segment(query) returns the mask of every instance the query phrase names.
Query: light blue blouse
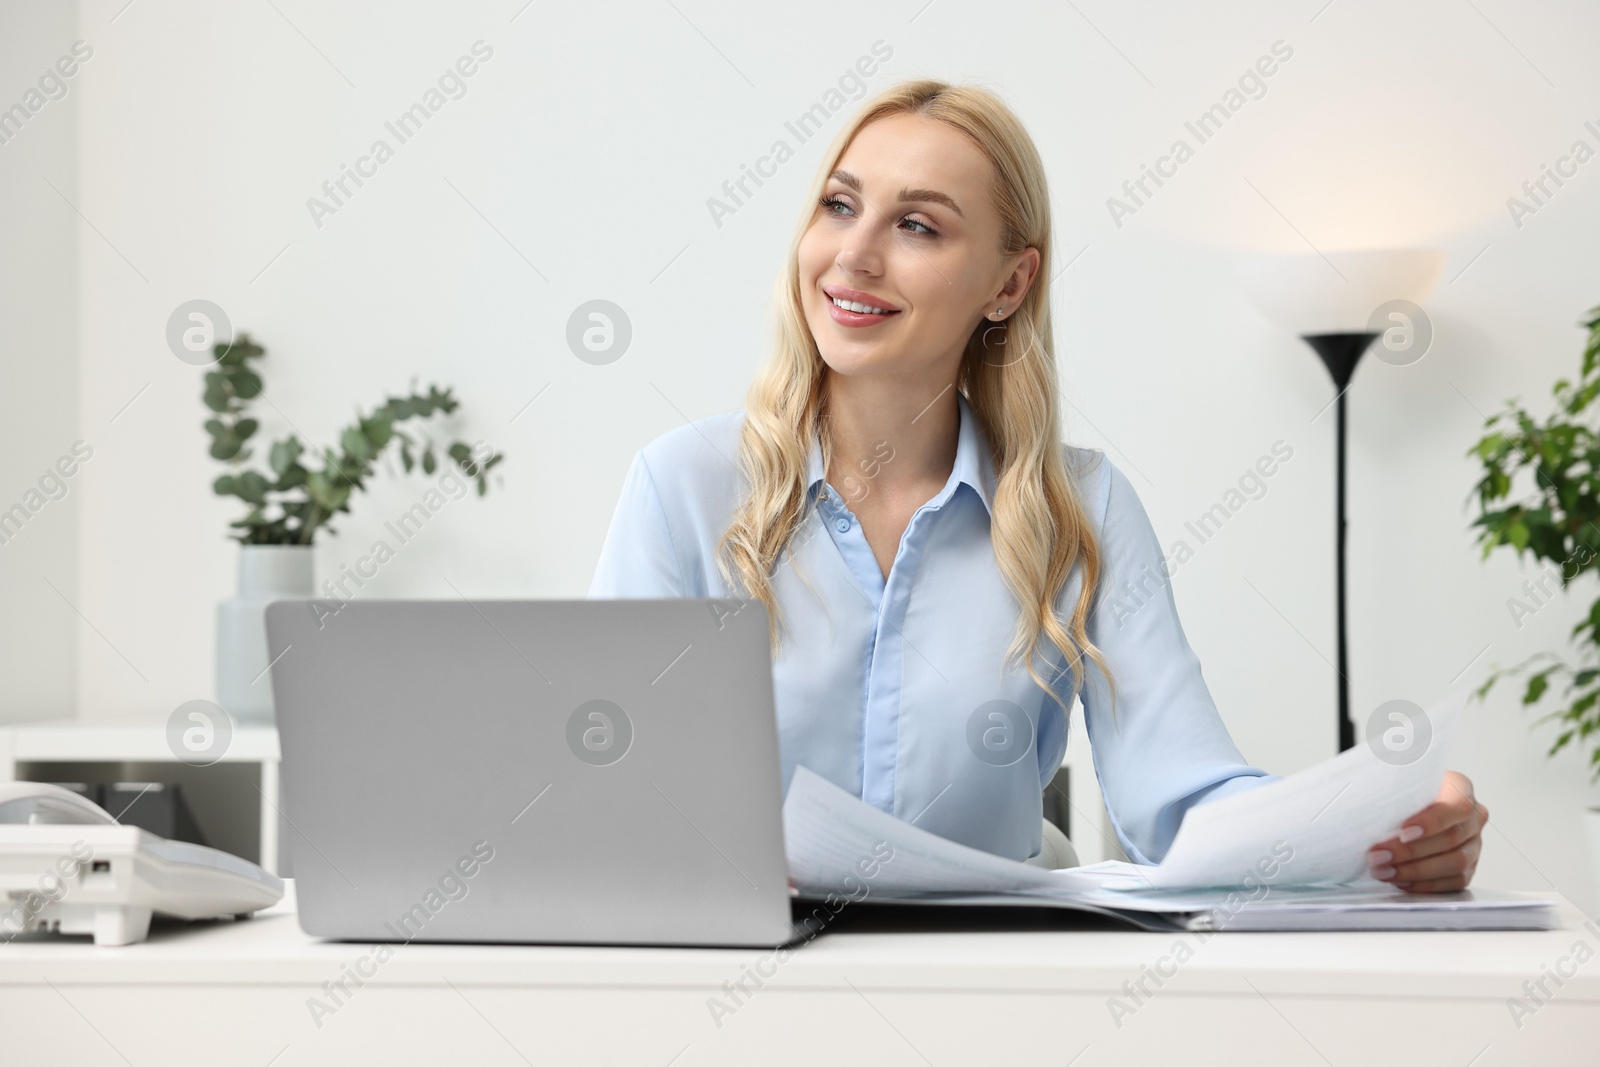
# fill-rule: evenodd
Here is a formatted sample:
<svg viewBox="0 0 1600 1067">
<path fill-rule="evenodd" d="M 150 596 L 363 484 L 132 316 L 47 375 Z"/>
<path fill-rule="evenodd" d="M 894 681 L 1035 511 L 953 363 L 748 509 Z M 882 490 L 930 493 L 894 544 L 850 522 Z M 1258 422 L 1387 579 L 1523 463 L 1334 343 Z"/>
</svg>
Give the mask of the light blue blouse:
<svg viewBox="0 0 1600 1067">
<path fill-rule="evenodd" d="M 799 763 L 886 812 L 954 841 L 1022 861 L 1041 847 L 1041 796 L 1066 752 L 1067 715 L 1019 666 L 1003 664 L 1019 611 L 998 570 L 989 535 L 994 466 L 972 408 L 959 396 L 960 428 L 954 467 L 942 490 L 912 515 L 886 581 L 852 511 L 825 479 L 819 442 L 812 440 L 809 484 L 814 505 L 774 572 L 774 588 L 786 628 L 772 663 L 784 792 Z M 1155 531 L 1131 484 L 1103 453 L 1064 445 L 1067 464 L 1099 538 L 1104 566 L 1088 631 L 1118 682 L 1114 716 L 1100 672 L 1086 656 L 1081 663 L 1091 683 L 1081 693 L 1093 759 L 1116 835 L 1133 862 L 1159 863 L 1188 807 L 1271 779 L 1243 761 L 1217 711 L 1178 619 Z M 702 419 L 662 435 L 633 457 L 589 592 L 591 598 L 731 597 L 714 557 L 746 485 L 735 464 L 743 411 Z M 1042 639 L 1035 667 L 1065 694 L 1071 679 L 1061 651 Z M 1064 618 L 1077 602 L 1082 574 L 1076 568 L 1056 603 Z"/>
</svg>

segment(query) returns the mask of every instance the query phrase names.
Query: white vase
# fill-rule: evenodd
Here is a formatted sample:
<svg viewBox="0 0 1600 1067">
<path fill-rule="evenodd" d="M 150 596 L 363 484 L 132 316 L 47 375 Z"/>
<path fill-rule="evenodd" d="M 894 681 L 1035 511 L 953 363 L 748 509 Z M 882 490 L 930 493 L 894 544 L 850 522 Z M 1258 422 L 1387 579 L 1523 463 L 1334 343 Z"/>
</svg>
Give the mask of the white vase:
<svg viewBox="0 0 1600 1067">
<path fill-rule="evenodd" d="M 216 623 L 216 701 L 239 724 L 270 724 L 273 720 L 273 701 L 264 615 L 267 604 L 278 599 L 309 598 L 314 595 L 312 549 L 308 546 L 240 545 L 237 596 L 218 604 Z"/>
</svg>

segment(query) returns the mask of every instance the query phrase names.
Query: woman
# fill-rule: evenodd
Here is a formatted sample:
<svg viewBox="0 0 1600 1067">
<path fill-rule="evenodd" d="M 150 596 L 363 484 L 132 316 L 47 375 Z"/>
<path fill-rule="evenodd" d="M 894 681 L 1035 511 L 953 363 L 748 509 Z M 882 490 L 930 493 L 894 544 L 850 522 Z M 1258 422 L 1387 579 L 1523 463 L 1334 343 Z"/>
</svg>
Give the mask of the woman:
<svg viewBox="0 0 1600 1067">
<path fill-rule="evenodd" d="M 989 91 L 921 79 L 894 87 L 868 103 L 825 153 L 777 289 L 777 342 L 742 411 L 704 419 L 663 435 L 639 452 L 630 468 L 589 595 L 597 597 L 733 597 L 759 599 L 770 613 L 784 789 L 801 763 L 879 808 L 949 839 L 1022 861 L 1041 850 L 1041 793 L 1062 760 L 1072 697 L 1081 696 L 1097 772 L 1120 844 L 1135 863 L 1160 862 L 1187 808 L 1271 780 L 1242 759 L 1217 713 L 1176 615 L 1159 544 L 1133 487 L 1103 453 L 1060 445 L 1048 290 L 1051 230 L 1047 186 L 1037 150 L 1016 117 Z M 1457 890 L 1472 878 L 1486 814 L 1465 777 L 1451 771 L 1438 800 L 1369 854 L 1374 875 L 1414 892 Z M 1099 591 L 1144 580 L 1151 597 L 1133 613 L 1096 611 Z"/>
</svg>

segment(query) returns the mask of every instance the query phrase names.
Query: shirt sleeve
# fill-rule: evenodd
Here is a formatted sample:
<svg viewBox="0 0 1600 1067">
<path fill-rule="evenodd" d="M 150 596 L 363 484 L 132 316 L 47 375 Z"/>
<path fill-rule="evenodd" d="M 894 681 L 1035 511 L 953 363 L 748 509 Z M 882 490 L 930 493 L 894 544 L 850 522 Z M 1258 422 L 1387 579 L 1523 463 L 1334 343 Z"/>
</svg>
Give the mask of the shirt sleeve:
<svg viewBox="0 0 1600 1067">
<path fill-rule="evenodd" d="M 632 459 L 588 592 L 588 598 L 677 598 L 685 596 L 683 572 L 664 508 L 648 463 L 641 451 Z"/>
<path fill-rule="evenodd" d="M 1126 477 L 1102 454 L 1099 461 L 1107 465 L 1105 516 L 1100 533 L 1102 571 L 1087 629 L 1090 640 L 1098 647 L 1118 685 L 1114 709 L 1104 677 L 1087 656 L 1081 661 L 1088 680 L 1081 694 L 1094 763 L 1114 829 L 1129 858 L 1138 863 L 1160 863 L 1189 807 L 1272 780 L 1274 776 L 1246 763 L 1230 737 L 1204 681 L 1198 659 L 1184 636 L 1160 543 L 1142 503 Z"/>
</svg>

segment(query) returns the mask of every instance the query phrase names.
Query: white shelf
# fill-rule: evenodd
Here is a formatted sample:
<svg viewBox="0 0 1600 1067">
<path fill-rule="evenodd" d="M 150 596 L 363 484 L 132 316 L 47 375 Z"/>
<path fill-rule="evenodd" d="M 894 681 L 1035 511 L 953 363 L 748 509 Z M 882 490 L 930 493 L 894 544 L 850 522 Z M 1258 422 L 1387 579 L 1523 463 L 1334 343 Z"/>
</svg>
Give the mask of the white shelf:
<svg viewBox="0 0 1600 1067">
<path fill-rule="evenodd" d="M 17 763 L 137 762 L 182 764 L 169 745 L 165 719 L 131 723 L 72 719 L 56 719 L 0 726 L 0 782 L 16 781 Z M 215 762 L 260 764 L 260 866 L 277 874 L 280 836 L 280 749 L 277 731 L 273 726 L 235 726 L 227 749 Z"/>
<path fill-rule="evenodd" d="M 179 762 L 168 744 L 165 721 L 132 724 L 59 719 L 0 727 L 0 754 L 9 753 L 11 761 L 102 761 Z M 270 726 L 235 726 L 228 749 L 218 762 L 276 762 L 281 758 L 277 730 Z"/>
</svg>

